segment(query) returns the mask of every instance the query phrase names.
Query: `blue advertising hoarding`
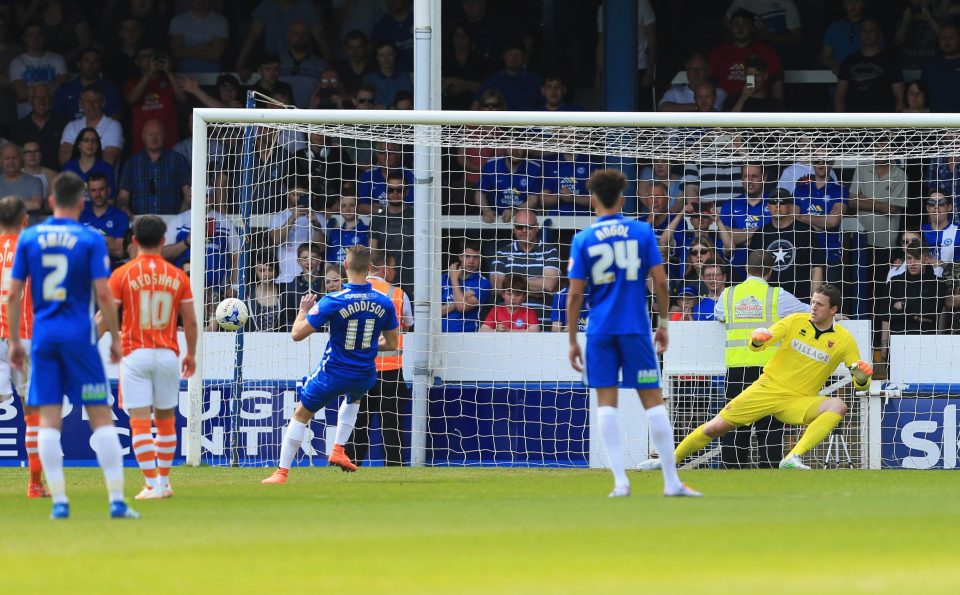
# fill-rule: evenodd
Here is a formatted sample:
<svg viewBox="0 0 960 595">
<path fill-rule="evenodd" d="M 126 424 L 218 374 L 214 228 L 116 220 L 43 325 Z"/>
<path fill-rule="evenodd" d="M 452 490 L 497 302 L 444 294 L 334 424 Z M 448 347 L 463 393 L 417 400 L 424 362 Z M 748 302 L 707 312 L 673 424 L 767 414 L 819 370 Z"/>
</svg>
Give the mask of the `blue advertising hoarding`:
<svg viewBox="0 0 960 595">
<path fill-rule="evenodd" d="M 958 430 L 957 415 L 960 399 L 950 398 L 902 398 L 888 400 L 884 407 L 881 422 L 881 468 L 926 469 L 957 469 Z"/>
</svg>

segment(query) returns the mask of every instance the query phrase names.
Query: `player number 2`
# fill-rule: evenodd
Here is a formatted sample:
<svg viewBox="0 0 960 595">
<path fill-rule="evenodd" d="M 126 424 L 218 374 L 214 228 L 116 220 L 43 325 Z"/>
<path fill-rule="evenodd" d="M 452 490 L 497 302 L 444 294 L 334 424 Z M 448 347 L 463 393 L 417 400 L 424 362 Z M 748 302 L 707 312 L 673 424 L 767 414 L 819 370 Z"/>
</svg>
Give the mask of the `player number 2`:
<svg viewBox="0 0 960 595">
<path fill-rule="evenodd" d="M 640 267 L 638 240 L 620 240 L 610 244 L 604 243 L 592 245 L 588 249 L 589 257 L 599 257 L 593 264 L 591 275 L 591 281 L 595 284 L 600 285 L 613 282 L 616 278 L 616 273 L 610 270 L 611 266 L 615 264 L 617 268 L 624 270 L 627 280 L 637 280 Z"/>
<path fill-rule="evenodd" d="M 345 343 L 345 348 L 347 351 L 356 349 L 357 333 L 360 321 L 357 319 L 353 319 L 348 322 Z M 364 319 L 363 332 L 359 348 L 362 349 L 369 349 L 371 346 L 375 323 L 375 319 Z"/>
<path fill-rule="evenodd" d="M 172 309 L 172 298 L 171 294 L 161 291 L 156 292 L 142 291 L 140 294 L 140 328 L 145 330 L 150 329 L 160 330 L 166 327 L 170 320 Z"/>
<path fill-rule="evenodd" d="M 43 269 L 53 269 L 43 277 L 42 292 L 44 300 L 50 302 L 61 302 L 66 300 L 66 290 L 62 285 L 68 270 L 68 259 L 66 255 L 62 254 L 43 254 L 41 260 Z"/>
</svg>

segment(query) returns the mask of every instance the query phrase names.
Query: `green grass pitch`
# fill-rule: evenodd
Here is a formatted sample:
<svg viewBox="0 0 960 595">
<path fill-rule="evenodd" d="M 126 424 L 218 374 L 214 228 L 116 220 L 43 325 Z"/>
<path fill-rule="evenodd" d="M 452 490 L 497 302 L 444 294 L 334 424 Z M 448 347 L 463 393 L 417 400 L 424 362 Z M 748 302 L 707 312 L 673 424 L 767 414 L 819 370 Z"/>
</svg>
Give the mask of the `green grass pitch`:
<svg viewBox="0 0 960 595">
<path fill-rule="evenodd" d="M 25 469 L 0 468 L 0 590 L 4 593 L 419 593 L 753 593 L 955 593 L 960 591 L 960 496 L 960 474 L 951 472 L 867 471 L 689 471 L 684 479 L 708 495 L 701 500 L 660 497 L 660 473 L 632 473 L 633 497 L 611 500 L 605 497 L 612 484 L 609 472 L 597 470 L 463 469 L 367 469 L 348 475 L 329 468 L 294 469 L 286 486 L 260 486 L 267 469 L 177 468 L 172 474 L 175 498 L 134 504 L 144 517 L 137 522 L 106 519 L 106 499 L 98 469 L 66 469 L 73 517 L 64 523 L 48 520 L 50 502 L 24 498 Z M 141 485 L 138 470 L 127 469 L 128 494 Z"/>
</svg>

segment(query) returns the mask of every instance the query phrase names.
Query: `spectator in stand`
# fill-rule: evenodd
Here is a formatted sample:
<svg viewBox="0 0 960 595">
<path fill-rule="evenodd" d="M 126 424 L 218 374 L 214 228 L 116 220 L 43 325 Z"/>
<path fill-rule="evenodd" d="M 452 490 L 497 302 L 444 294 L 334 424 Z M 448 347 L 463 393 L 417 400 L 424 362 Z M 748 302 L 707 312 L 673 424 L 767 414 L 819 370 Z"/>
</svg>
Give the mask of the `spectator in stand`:
<svg viewBox="0 0 960 595">
<path fill-rule="evenodd" d="M 570 152 L 546 156 L 542 162 L 544 173 L 542 208 L 550 214 L 565 215 L 591 215 L 591 204 L 590 193 L 586 186 L 587 181 L 592 173 L 603 166 L 601 158 L 593 158 L 588 155 L 575 155 Z"/>
<path fill-rule="evenodd" d="M 482 310 L 492 302 L 492 285 L 481 273 L 481 246 L 478 240 L 465 239 L 460 257 L 456 262 L 451 263 L 448 270 L 441 278 L 441 298 L 442 332 L 475 332 L 479 330 Z"/>
<path fill-rule="evenodd" d="M 540 106 L 542 101 L 541 88 L 543 84 L 540 76 L 526 69 L 526 56 L 522 41 L 515 41 L 508 44 L 502 52 L 504 68 L 490 75 L 481 83 L 475 103 L 479 105 L 479 99 L 487 89 L 492 88 L 498 89 L 505 98 L 505 102 L 510 110 L 525 111 L 536 111 Z"/>
<path fill-rule="evenodd" d="M 320 72 L 320 77 L 312 91 L 309 102 L 307 107 L 311 109 L 347 109 L 352 107 L 351 102 L 352 98 L 340 82 L 339 76 L 336 71 L 330 68 L 326 68 Z"/>
<path fill-rule="evenodd" d="M 564 287 L 555 295 L 550 315 L 550 330 L 553 332 L 563 332 L 568 330 L 567 309 L 567 303 L 569 292 L 569 287 Z M 585 332 L 587 322 L 589 315 L 589 307 L 588 300 L 585 299 L 578 318 L 577 323 L 578 332 Z"/>
<path fill-rule="evenodd" d="M 814 167 L 810 161 L 809 160 L 799 161 L 788 166 L 782 171 L 777 186 L 785 190 L 792 196 L 798 183 L 808 181 L 814 177 Z M 799 148 L 807 149 L 808 154 L 812 155 L 817 153 L 817 149 L 809 146 L 813 143 L 807 138 L 800 138 L 798 150 Z M 834 171 L 829 169 L 830 180 L 834 182 L 838 181 Z"/>
<path fill-rule="evenodd" d="M 357 245 L 370 246 L 370 227 L 361 219 L 357 215 L 357 197 L 350 195 L 346 195 L 339 199 L 339 217 L 333 217 L 327 222 L 325 234 L 326 240 L 326 262 L 343 264 L 346 256 L 346 249 Z"/>
<path fill-rule="evenodd" d="M 716 319 L 716 308 L 720 301 L 720 297 L 726 287 L 727 276 L 723 266 L 717 263 L 703 265 L 700 276 L 702 283 L 702 287 L 705 291 L 700 297 L 699 301 L 693 308 L 691 312 L 691 319 L 695 321 L 711 321 Z"/>
<path fill-rule="evenodd" d="M 276 247 L 275 260 L 279 267 L 276 276 L 276 283 L 290 283 L 299 272 L 297 260 L 298 254 L 298 246 L 303 243 L 324 243 L 323 222 L 320 212 L 312 210 L 310 206 L 311 200 L 308 189 L 303 184 L 296 184 L 286 192 L 286 208 L 273 216 L 270 227 L 272 237 L 271 245 Z"/>
<path fill-rule="evenodd" d="M 350 155 L 340 144 L 340 139 L 311 131 L 309 135 L 309 147 L 298 155 L 297 162 L 299 166 L 308 166 L 309 170 L 302 173 L 311 177 L 310 185 L 314 195 L 322 199 L 321 203 L 313 205 L 316 210 L 330 210 L 335 208 L 337 200 L 343 195 L 349 194 L 356 196 L 357 169 Z"/>
<path fill-rule="evenodd" d="M 918 334 L 936 332 L 944 298 L 949 292 L 945 286 L 937 277 L 932 266 L 924 262 L 922 250 L 918 247 L 908 247 L 906 251 L 905 270 L 891 279 L 887 285 L 888 295 L 886 300 L 881 301 L 881 312 L 887 316 L 887 320 L 883 323 L 883 334 L 882 345 L 888 344 L 889 334 Z"/>
<path fill-rule="evenodd" d="M 286 323 L 284 312 L 284 301 L 281 289 L 277 282 L 278 264 L 268 257 L 261 256 L 260 260 L 253 265 L 254 281 L 248 288 L 246 294 L 246 303 L 249 314 L 247 329 L 256 332 L 278 332 L 284 330 Z"/>
<path fill-rule="evenodd" d="M 939 26 L 933 14 L 932 0 L 909 0 L 909 6 L 905 7 L 901 18 L 896 27 L 894 42 L 900 51 L 904 68 L 913 69 L 922 67 L 924 63 L 936 54 Z"/>
<path fill-rule="evenodd" d="M 952 198 L 957 197 L 960 193 L 960 157 L 951 155 L 936 157 L 924 170 L 923 187 L 926 192 L 938 191 Z"/>
<path fill-rule="evenodd" d="M 899 110 L 904 113 L 929 113 L 931 110 L 929 106 L 929 95 L 924 84 L 921 80 L 914 80 L 906 84 L 902 101 L 903 109 Z"/>
<path fill-rule="evenodd" d="M 834 109 L 838 112 L 881 112 L 902 111 L 904 87 L 901 68 L 890 51 L 885 48 L 879 22 L 871 17 L 861 22 L 861 49 L 847 57 L 840 66 L 836 91 L 834 97 Z"/>
<path fill-rule="evenodd" d="M 459 8 L 462 16 L 461 20 L 467 28 L 474 45 L 475 51 L 490 62 L 494 63 L 500 52 L 516 40 L 521 40 L 526 52 L 532 47 L 532 37 L 525 30 L 525 26 L 517 17 L 517 7 L 513 6 L 504 9 L 496 6 L 490 7 L 486 0 L 461 0 Z"/>
<path fill-rule="evenodd" d="M 683 277 L 684 263 L 687 259 L 687 251 L 698 241 L 703 238 L 710 239 L 710 249 L 715 247 L 722 248 L 723 242 L 718 232 L 712 230 L 716 221 L 716 205 L 713 203 L 698 201 L 687 202 L 682 210 L 674 214 L 658 240 L 662 252 L 668 256 L 673 256 L 669 258 L 678 268 L 678 274 L 672 277 Z"/>
<path fill-rule="evenodd" d="M 658 111 L 711 111 L 700 109 L 695 100 L 695 89 L 703 83 L 708 83 L 709 69 L 709 63 L 702 53 L 698 52 L 691 55 L 686 61 L 685 68 L 687 83 L 680 85 L 675 85 L 664 94 L 659 103 Z M 726 99 L 726 92 L 721 89 L 716 89 L 713 107 L 716 111 L 721 111 Z"/>
<path fill-rule="evenodd" d="M 512 148 L 506 155 L 489 159 L 483 168 L 480 186 L 473 200 L 481 209 L 481 214 L 484 222 L 493 223 L 499 215 L 505 223 L 510 221 L 515 209 L 536 209 L 540 207 L 543 187 L 543 169 L 540 163 L 528 158 L 526 149 Z"/>
<path fill-rule="evenodd" d="M 73 171 L 86 182 L 92 174 L 98 174 L 103 176 L 107 179 L 108 187 L 112 189 L 116 188 L 114 168 L 104 160 L 100 137 L 94 127 L 82 128 L 78 134 L 72 147 L 70 159 L 63 164 L 63 171 Z"/>
<path fill-rule="evenodd" d="M 541 88 L 541 92 L 544 101 L 541 109 L 544 111 L 583 111 L 582 106 L 572 103 L 568 103 L 564 101 L 567 95 L 567 86 L 559 73 L 550 73 L 544 78 L 544 82 Z"/>
<path fill-rule="evenodd" d="M 170 2 L 162 2 L 158 0 L 132 0 L 122 3 L 118 0 L 107 0 L 101 19 L 100 29 L 104 31 L 114 31 L 118 29 L 118 20 L 123 19 L 132 19 L 136 21 L 143 33 L 141 42 L 146 45 L 161 47 L 165 47 L 167 43 L 171 14 Z"/>
<path fill-rule="evenodd" d="M 682 197 L 683 185 L 681 172 L 668 160 L 660 159 L 654 159 L 651 165 L 643 167 L 640 173 L 638 183 L 638 196 L 651 193 L 644 188 L 651 188 L 654 183 L 658 182 L 662 184 L 668 198 L 667 207 L 670 212 L 675 212 L 683 207 Z M 651 211 L 648 206 L 647 213 Z"/>
<path fill-rule="evenodd" d="M 31 1 L 24 9 L 20 16 L 21 23 L 35 21 L 41 25 L 51 50 L 60 54 L 69 62 L 75 61 L 83 50 L 96 42 L 92 27 L 85 17 L 83 9 L 71 2 L 64 2 L 60 0 Z"/>
<path fill-rule="evenodd" d="M 293 91 L 289 83 L 280 80 L 280 68 L 281 60 L 278 54 L 266 52 L 260 55 L 258 62 L 258 69 L 259 79 L 248 89 L 278 101 L 277 95 L 282 95 L 293 97 Z M 258 98 L 256 102 L 256 107 L 263 108 L 269 108 L 273 106 L 271 102 Z"/>
<path fill-rule="evenodd" d="M 541 328 L 539 316 L 535 310 L 523 304 L 528 292 L 528 284 L 526 278 L 519 274 L 509 274 L 503 280 L 503 287 L 501 293 L 503 300 L 503 305 L 497 305 L 492 308 L 479 329 L 482 332 L 540 332 Z"/>
<path fill-rule="evenodd" d="M 280 76 L 282 80 L 290 85 L 293 91 L 294 104 L 301 108 L 306 108 L 323 72 L 327 67 L 327 63 L 321 58 L 312 52 L 309 27 L 305 22 L 297 20 L 290 23 L 286 37 L 286 52 L 281 56 L 280 65 Z"/>
<path fill-rule="evenodd" d="M 411 75 L 407 72 L 399 71 L 396 67 L 396 58 L 397 52 L 392 42 L 383 41 L 376 44 L 375 51 L 377 66 L 374 70 L 364 75 L 363 82 L 373 86 L 375 90 L 376 103 L 382 106 L 390 106 L 397 91 L 413 91 Z"/>
<path fill-rule="evenodd" d="M 396 259 L 396 282 L 407 295 L 413 297 L 414 293 L 414 230 L 413 207 L 405 202 L 406 188 L 405 176 L 400 170 L 392 170 L 386 174 L 386 184 L 387 200 L 386 205 L 373 215 L 370 226 L 371 239 L 370 243 L 371 249 L 385 251 Z"/>
<path fill-rule="evenodd" d="M 8 14 L 0 12 L 0 88 L 5 89 L 9 88 L 10 83 L 9 74 L 9 66 L 11 61 L 17 56 L 24 52 L 22 45 L 13 39 L 13 29 L 16 27 L 10 22 L 12 17 Z"/>
<path fill-rule="evenodd" d="M 814 250 L 822 251 L 824 258 L 823 262 L 826 266 L 825 275 L 825 282 L 839 286 L 844 281 L 843 236 L 841 230 L 842 219 L 846 213 L 849 200 L 849 192 L 846 186 L 831 179 L 832 162 L 825 160 L 817 160 L 813 163 L 814 175 L 811 180 L 797 184 L 794 196 L 795 203 L 798 208 L 796 220 L 810 226 L 815 232 Z"/>
<path fill-rule="evenodd" d="M 658 46 L 658 40 L 656 30 L 656 17 L 650 0 L 637 0 L 637 85 L 638 111 L 650 111 L 653 106 L 651 101 L 657 64 Z M 603 4 L 597 9 L 596 77 L 594 87 L 600 89 L 602 80 L 604 63 L 604 19 Z"/>
<path fill-rule="evenodd" d="M 443 92 L 442 107 L 446 110 L 454 109 L 465 110 L 470 109 L 481 83 L 492 72 L 492 67 L 486 59 L 474 51 L 473 42 L 467 27 L 462 21 L 454 25 L 448 46 L 442 56 L 442 79 L 441 83 Z"/>
<path fill-rule="evenodd" d="M 412 0 L 387 0 L 388 14 L 384 14 L 375 22 L 372 34 L 372 38 L 375 43 L 390 42 L 396 50 L 396 67 L 399 72 L 412 74 L 414 58 L 413 13 Z"/>
<path fill-rule="evenodd" d="M 89 201 L 80 215 L 79 222 L 84 225 L 95 230 L 103 236 L 106 242 L 111 262 L 111 268 L 115 268 L 127 256 L 124 247 L 124 240 L 130 226 L 128 214 L 109 203 L 113 191 L 108 178 L 102 174 L 94 172 L 86 178 L 87 190 Z"/>
<path fill-rule="evenodd" d="M 340 79 L 348 93 L 355 94 L 362 83 L 364 76 L 373 71 L 373 66 L 368 51 L 368 38 L 362 31 L 354 30 L 347 34 L 345 41 L 345 59 L 336 65 L 336 69 Z"/>
<path fill-rule="evenodd" d="M 700 201 L 706 203 L 716 203 L 730 199 L 740 194 L 742 190 L 741 166 L 733 163 L 711 162 L 703 162 L 699 163 L 687 163 L 684 168 L 683 182 L 684 186 L 683 194 L 687 201 Z"/>
<path fill-rule="evenodd" d="M 130 158 L 125 165 L 119 187 L 117 206 L 129 214 L 177 214 L 190 208 L 190 192 L 191 174 L 185 158 L 181 155 L 164 147 L 165 132 L 163 123 L 159 120 L 149 120 L 143 125 L 142 134 L 144 150 Z"/>
<path fill-rule="evenodd" d="M 888 283 L 893 277 L 902 273 L 906 270 L 905 257 L 906 259 L 906 250 L 910 247 L 919 247 L 922 252 L 924 262 L 933 265 L 937 276 L 941 276 L 943 271 L 935 254 L 936 250 L 932 253 L 924 238 L 922 231 L 918 230 L 904 230 L 900 234 L 895 248 L 891 250 L 891 258 L 884 280 Z"/>
<path fill-rule="evenodd" d="M 807 65 L 806 56 L 800 55 L 804 50 L 802 25 L 799 11 L 794 0 L 733 0 L 725 14 L 729 18 L 738 11 L 743 10 L 755 15 L 754 24 L 755 34 L 757 38 L 772 45 L 780 56 L 787 62 L 795 67 Z"/>
<path fill-rule="evenodd" d="M 292 281 L 281 288 L 283 307 L 285 331 L 289 331 L 299 307 L 300 300 L 306 295 L 311 293 L 320 296 L 330 292 L 326 287 L 325 271 L 321 246 L 316 243 L 304 242 L 297 247 L 297 263 L 300 268 L 300 272 Z M 339 265 L 335 263 L 330 263 L 326 266 L 339 270 Z"/>
<path fill-rule="evenodd" d="M 303 21 L 310 27 L 313 37 L 322 56 L 330 56 L 320 16 L 313 2 L 306 0 L 261 0 L 252 13 L 250 24 L 239 51 L 234 69 L 244 82 L 249 79 L 251 72 L 247 65 L 252 52 L 259 38 L 263 36 L 263 46 L 267 52 L 279 55 L 285 51 L 285 36 L 292 21 Z"/>
<path fill-rule="evenodd" d="M 699 287 L 692 285 L 687 285 L 680 288 L 675 296 L 675 302 L 669 309 L 671 321 L 693 321 L 693 311 L 700 300 Z"/>
<path fill-rule="evenodd" d="M 28 115 L 17 121 L 13 131 L 13 141 L 22 145 L 31 140 L 39 142 L 42 154 L 42 162 L 44 166 L 53 169 L 58 169 L 61 163 L 58 158 L 59 145 L 67 120 L 62 116 L 51 111 L 51 99 L 52 93 L 49 85 L 42 83 L 30 86 L 29 94 L 32 110 Z"/>
<path fill-rule="evenodd" d="M 696 288 L 696 296 L 699 300 L 704 267 L 713 264 L 726 265 L 709 231 L 690 231 L 686 232 L 684 240 L 687 244 L 680 244 L 679 240 L 671 258 L 664 261 L 670 264 L 670 280 L 671 290 L 677 295 L 684 286 L 692 286 Z M 693 300 L 695 305 L 697 300 Z"/>
<path fill-rule="evenodd" d="M 813 249 L 813 231 L 809 225 L 796 220 L 796 209 L 793 196 L 781 187 L 766 199 L 770 214 L 770 221 L 751 237 L 749 250 L 765 250 L 774 256 L 770 283 L 782 287 L 801 300 L 809 300 L 813 293 L 813 289 L 823 282 L 824 277 L 823 264 L 825 257 L 822 250 Z"/>
<path fill-rule="evenodd" d="M 145 122 L 152 120 L 160 120 L 164 126 L 164 148 L 172 148 L 179 139 L 178 103 L 186 102 L 186 96 L 173 76 L 168 56 L 162 50 L 146 47 L 137 51 L 137 62 L 141 72 L 140 77 L 126 82 L 123 89 L 125 99 L 131 110 L 132 153 L 139 153 L 143 148 L 143 136 L 142 132 Z"/>
<path fill-rule="evenodd" d="M 880 158 L 871 163 L 861 163 L 854 172 L 850 187 L 850 204 L 857 215 L 857 219 L 866 234 L 868 243 L 871 247 L 874 272 L 870 279 L 877 280 L 883 279 L 879 273 L 880 266 L 891 261 L 891 249 L 896 246 L 896 239 L 901 228 L 902 215 L 908 205 L 906 172 L 902 168 L 888 158 Z"/>
<path fill-rule="evenodd" d="M 102 70 L 101 51 L 95 47 L 85 48 L 77 61 L 78 76 L 60 85 L 57 90 L 53 100 L 53 110 L 69 120 L 84 118 L 84 110 L 80 100 L 82 92 L 87 86 L 96 84 L 103 90 L 105 102 L 103 113 L 111 117 L 119 116 L 122 111 L 123 105 L 119 89 L 115 84 L 102 76 Z"/>
<path fill-rule="evenodd" d="M 671 221 L 675 211 L 671 210 L 670 198 L 666 185 L 659 181 L 649 185 L 649 191 L 641 190 L 640 201 L 645 216 L 644 220 L 652 227 L 658 242 Z M 682 202 L 678 201 L 679 208 L 683 207 Z"/>
<path fill-rule="evenodd" d="M 710 82 L 702 82 L 694 88 L 694 111 L 701 112 L 715 112 L 722 111 L 722 106 L 717 108 L 717 101 L 720 94 L 726 94 L 720 89 Z"/>
<path fill-rule="evenodd" d="M 36 177 L 22 172 L 23 162 L 23 155 L 20 147 L 12 143 L 0 146 L 0 196 L 14 195 L 24 201 L 30 215 L 31 224 L 38 222 L 45 212 L 45 202 L 41 182 Z"/>
<path fill-rule="evenodd" d="M 960 260 L 960 254 L 957 250 L 957 245 L 960 240 L 960 230 L 954 221 L 953 200 L 950 196 L 939 192 L 933 192 L 928 195 L 925 203 L 926 221 L 920 226 L 924 239 L 930 250 L 930 254 L 936 258 L 937 264 L 944 263 L 952 263 Z"/>
<path fill-rule="evenodd" d="M 103 111 L 105 99 L 102 89 L 97 85 L 90 85 L 84 89 L 80 96 L 84 112 L 84 117 L 70 122 L 64 127 L 61 137 L 58 152 L 59 163 L 63 164 L 70 159 L 75 141 L 78 137 L 81 130 L 90 127 L 95 128 L 100 137 L 103 153 L 103 160 L 109 163 L 112 167 L 117 167 L 124 144 L 123 131 L 118 121 L 105 115 Z"/>
<path fill-rule="evenodd" d="M 770 96 L 783 102 L 783 71 L 779 57 L 773 47 L 766 43 L 755 39 L 755 15 L 747 10 L 738 9 L 729 16 L 729 23 L 733 42 L 719 44 L 711 53 L 709 59 L 710 73 L 719 88 L 723 89 L 730 96 L 740 95 L 746 80 L 743 65 L 753 54 L 764 60 L 770 80 Z"/>
<path fill-rule="evenodd" d="M 724 109 L 731 112 L 781 112 L 786 111 L 783 102 L 774 98 L 770 94 L 770 87 L 767 72 L 767 66 L 763 59 L 758 56 L 752 56 L 746 60 L 744 71 L 745 75 L 745 83 L 739 95 L 728 97 Z"/>
<path fill-rule="evenodd" d="M 928 98 L 931 111 L 936 112 L 960 112 L 960 28 L 954 23 L 945 23 L 940 27 L 939 38 L 940 55 L 931 58 L 922 66 L 921 80 L 930 93 Z"/>
<path fill-rule="evenodd" d="M 245 106 L 240 97 L 240 83 L 233 74 L 225 73 L 218 76 L 215 84 L 216 96 L 211 96 L 199 84 L 196 78 L 189 76 L 177 76 L 177 82 L 180 90 L 195 97 L 203 106 L 216 108 L 223 107 L 239 108 Z"/>
<path fill-rule="evenodd" d="M 110 37 L 113 37 L 113 31 L 116 31 L 116 37 L 109 41 L 104 58 L 104 79 L 116 82 L 123 82 L 138 77 L 140 70 L 137 65 L 137 52 L 144 42 L 143 29 L 138 19 L 128 15 L 118 23 L 116 29 L 112 31 Z"/>
<path fill-rule="evenodd" d="M 22 38 L 25 51 L 11 60 L 9 68 L 9 78 L 11 86 L 19 102 L 18 107 L 18 117 L 22 117 L 28 114 L 31 108 L 28 102 L 29 96 L 29 87 L 39 83 L 47 83 L 54 92 L 67 78 L 67 65 L 62 55 L 54 52 L 47 51 L 44 31 L 42 25 L 37 22 L 30 22 L 23 26 L 22 33 Z"/>
<path fill-rule="evenodd" d="M 357 187 L 357 195 L 359 202 L 358 211 L 363 214 L 371 214 L 385 207 L 389 199 L 387 177 L 390 172 L 403 175 L 403 185 L 406 190 L 402 198 L 405 203 L 412 204 L 414 179 L 413 172 L 402 166 L 402 148 L 399 144 L 384 142 L 376 142 L 374 156 L 374 165 L 360 176 Z"/>
<path fill-rule="evenodd" d="M 500 247 L 491 266 L 490 280 L 495 290 L 501 290 L 507 286 L 505 280 L 509 274 L 524 276 L 526 283 L 526 296 L 523 304 L 535 309 L 542 319 L 549 319 L 545 309 L 552 303 L 553 295 L 560 287 L 560 264 L 558 248 L 552 245 L 548 246 L 539 236 L 540 229 L 537 217 L 533 210 L 521 208 L 515 212 L 513 224 L 514 241 Z"/>
<path fill-rule="evenodd" d="M 720 204 L 717 226 L 720 231 L 725 255 L 735 270 L 735 276 L 742 277 L 745 273 L 745 266 L 747 262 L 747 248 L 753 235 L 769 221 L 770 213 L 765 201 L 767 196 L 766 187 L 767 177 L 764 165 L 757 163 L 742 165 L 743 193 L 737 197 Z"/>
<path fill-rule="evenodd" d="M 400 110 L 412 110 L 414 107 L 413 103 L 414 101 L 413 91 L 398 91 L 394 97 L 393 101 L 389 109 Z"/>
<path fill-rule="evenodd" d="M 842 0 L 846 18 L 831 22 L 825 33 L 821 52 L 820 63 L 835 74 L 839 72 L 840 65 L 843 60 L 860 49 L 860 29 L 864 15 L 865 0 Z"/>
<path fill-rule="evenodd" d="M 185 73 L 216 73 L 221 71 L 221 65 L 229 37 L 229 23 L 223 15 L 211 10 L 211 0 L 191 0 L 190 9 L 177 15 L 171 20 L 169 30 L 169 46 L 171 55 L 177 63 L 177 71 Z"/>
<path fill-rule="evenodd" d="M 323 285 L 324 293 L 329 294 L 342 290 L 344 281 L 346 277 L 345 271 L 341 265 L 333 263 L 327 263 L 324 268 Z"/>
<path fill-rule="evenodd" d="M 473 203 L 480 185 L 483 168 L 490 159 L 502 154 L 501 150 L 489 146 L 489 139 L 495 138 L 496 128 L 486 126 L 465 126 L 465 136 L 471 142 L 459 143 L 454 150 L 457 164 L 452 173 L 457 174 L 462 173 L 462 183 L 452 180 L 452 195 L 450 199 L 453 214 L 458 214 Z M 506 109 L 505 101 L 501 93 L 496 88 L 489 88 L 481 95 L 477 109 L 483 111 L 502 111 Z"/>
<path fill-rule="evenodd" d="M 54 178 L 58 172 L 50 168 L 46 167 L 42 164 L 42 151 L 37 141 L 29 141 L 24 143 L 22 152 L 24 162 L 22 170 L 25 174 L 29 174 L 37 178 L 42 183 L 42 197 L 46 197 L 50 195 L 48 191 L 52 184 Z"/>
</svg>

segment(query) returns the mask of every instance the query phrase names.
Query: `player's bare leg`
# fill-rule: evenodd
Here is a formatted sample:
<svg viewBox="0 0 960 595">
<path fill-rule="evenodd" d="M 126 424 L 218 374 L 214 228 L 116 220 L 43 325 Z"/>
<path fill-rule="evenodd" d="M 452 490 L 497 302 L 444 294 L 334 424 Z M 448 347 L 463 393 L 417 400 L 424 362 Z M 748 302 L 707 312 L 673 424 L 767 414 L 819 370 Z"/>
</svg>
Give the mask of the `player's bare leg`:
<svg viewBox="0 0 960 595">
<path fill-rule="evenodd" d="M 658 388 L 648 388 L 637 391 L 645 411 L 651 438 L 661 457 L 662 461 L 661 468 L 664 480 L 664 495 L 670 497 L 698 497 L 703 495 L 680 481 L 674 460 L 671 455 L 674 451 L 673 432 L 662 397 L 662 391 Z"/>
<path fill-rule="evenodd" d="M 56 405 L 44 405 L 39 407 L 40 423 L 37 439 L 37 447 L 53 502 L 51 518 L 56 519 L 69 519 L 69 505 L 66 491 L 63 467 L 63 454 L 61 448 L 61 405 Z"/>
<path fill-rule="evenodd" d="M 610 492 L 609 498 L 630 496 L 630 483 L 625 471 L 625 467 L 621 441 L 618 407 L 618 386 L 596 388 L 598 407 L 599 432 L 614 478 L 614 489 Z"/>
<path fill-rule="evenodd" d="M 837 397 L 829 397 L 812 411 L 808 411 L 804 419 L 807 428 L 792 450 L 786 455 L 779 465 L 780 469 L 811 469 L 803 463 L 800 457 L 825 439 L 842 420 L 848 409 L 843 400 Z"/>
<path fill-rule="evenodd" d="M 173 496 L 173 491 L 170 484 L 169 475 L 176 452 L 177 444 L 175 409 L 155 409 L 154 415 L 157 431 L 156 442 L 155 440 L 157 463 L 157 478 L 162 498 L 168 498 Z"/>
<path fill-rule="evenodd" d="M 301 402 L 297 407 L 292 418 L 289 423 L 281 445 L 280 458 L 277 469 L 267 478 L 261 481 L 262 484 L 281 484 L 286 483 L 288 474 L 294 458 L 301 446 L 306 434 L 306 428 L 315 413 L 304 407 Z"/>
<path fill-rule="evenodd" d="M 335 439 L 328 461 L 330 465 L 336 466 L 347 472 L 353 472 L 357 470 L 357 466 L 346 453 L 343 445 L 348 442 L 355 426 L 360 407 L 360 398 L 354 398 L 346 397 L 338 410 L 338 419 L 336 428 Z"/>
<path fill-rule="evenodd" d="M 149 499 L 158 499 L 162 497 L 157 474 L 157 452 L 152 431 L 151 406 L 129 409 L 131 436 L 131 446 L 145 480 L 145 484 L 141 491 L 134 497 L 138 500 Z"/>
<path fill-rule="evenodd" d="M 713 419 L 695 429 L 678 444 L 674 452 L 673 460 L 675 465 L 679 465 L 686 457 L 700 450 L 706 446 L 713 440 L 727 433 L 736 427 L 721 416 L 717 414 Z M 660 458 L 652 458 L 641 463 L 638 468 L 645 470 L 659 469 L 668 458 L 661 451 Z"/>
<path fill-rule="evenodd" d="M 103 471 L 110 504 L 110 517 L 115 518 L 139 518 L 139 514 L 127 505 L 124 495 L 124 479 L 122 450 L 113 421 L 112 410 L 108 405 L 88 405 L 86 410 L 91 428 L 93 432 L 90 441 L 99 463 Z"/>
</svg>

